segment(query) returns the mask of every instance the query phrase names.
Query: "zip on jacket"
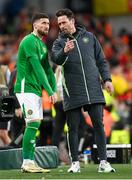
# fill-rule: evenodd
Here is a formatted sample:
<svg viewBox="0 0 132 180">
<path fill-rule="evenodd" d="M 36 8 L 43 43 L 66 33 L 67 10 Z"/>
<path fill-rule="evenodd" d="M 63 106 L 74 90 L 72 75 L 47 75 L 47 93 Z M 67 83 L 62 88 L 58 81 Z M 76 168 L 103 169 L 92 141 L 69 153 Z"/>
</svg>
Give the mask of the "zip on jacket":
<svg viewBox="0 0 132 180">
<path fill-rule="evenodd" d="M 88 90 L 87 85 L 85 73 L 83 64 L 81 52 L 79 46 L 78 41 L 77 43 L 76 37 L 75 39 L 74 37 L 75 41 L 78 51 L 80 59 L 82 71 L 83 73 L 84 82 L 87 96 L 88 101 L 90 104 L 90 99 Z"/>
</svg>

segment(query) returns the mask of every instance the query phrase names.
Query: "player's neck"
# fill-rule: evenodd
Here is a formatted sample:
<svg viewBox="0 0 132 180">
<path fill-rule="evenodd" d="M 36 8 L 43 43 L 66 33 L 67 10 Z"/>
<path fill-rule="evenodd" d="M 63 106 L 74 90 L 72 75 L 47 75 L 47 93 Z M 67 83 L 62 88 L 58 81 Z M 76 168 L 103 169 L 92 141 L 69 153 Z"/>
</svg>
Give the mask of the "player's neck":
<svg viewBox="0 0 132 180">
<path fill-rule="evenodd" d="M 42 39 L 43 37 L 44 36 L 40 36 L 37 32 L 33 31 L 32 34 L 33 34 L 39 38 Z"/>
</svg>

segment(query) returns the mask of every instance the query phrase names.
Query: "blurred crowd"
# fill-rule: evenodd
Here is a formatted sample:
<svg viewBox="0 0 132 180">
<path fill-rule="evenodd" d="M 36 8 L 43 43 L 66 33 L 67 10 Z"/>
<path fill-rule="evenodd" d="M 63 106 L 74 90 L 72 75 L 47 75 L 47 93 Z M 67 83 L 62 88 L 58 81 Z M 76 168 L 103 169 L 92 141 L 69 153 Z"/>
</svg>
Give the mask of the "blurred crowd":
<svg viewBox="0 0 132 180">
<path fill-rule="evenodd" d="M 104 93 L 106 100 L 106 107 L 104 111 L 104 118 L 105 130 L 107 138 L 107 142 L 113 144 L 132 144 L 132 33 L 125 29 L 119 29 L 118 34 L 114 34 L 114 28 L 109 22 L 106 17 L 100 17 L 96 18 L 89 14 L 76 14 L 76 18 L 77 22 L 85 26 L 87 30 L 94 33 L 97 37 L 101 44 L 105 54 L 107 60 L 109 61 L 115 93 L 112 97 L 104 91 Z M 18 47 L 21 40 L 24 36 L 32 31 L 32 28 L 30 24 L 30 19 L 32 15 L 36 10 L 35 8 L 21 8 L 17 14 L 13 15 L 8 14 L 7 17 L 4 13 L 0 15 L 0 73 L 0 83 L 5 85 L 9 88 L 9 92 L 12 89 L 15 82 L 15 76 L 12 76 L 16 70 L 16 66 L 17 54 Z M 44 120 L 37 135 L 38 139 L 38 145 L 48 145 L 53 144 L 52 139 L 55 123 L 54 119 L 56 118 L 57 114 L 57 108 L 61 108 L 63 112 L 62 107 L 54 106 L 50 104 L 46 92 L 43 92 L 43 102 Z M 88 114 L 83 112 L 84 120 L 85 122 L 83 126 L 85 130 L 81 134 L 80 141 L 83 137 L 84 143 L 84 148 L 94 143 L 94 134 L 92 130 L 92 125 L 90 120 Z M 11 138 L 4 142 L 5 145 L 9 145 L 19 135 L 25 124 L 19 121 L 23 121 L 22 118 L 17 118 L 16 122 L 10 121 L 10 128 L 6 128 L 6 134 L 8 130 L 6 137 Z M 50 17 L 50 30 L 49 35 L 44 41 L 47 45 L 49 49 L 49 54 L 51 49 L 53 42 L 57 36 L 58 32 L 58 28 L 57 23 L 55 17 Z M 64 122 L 64 129 L 61 133 L 60 142 L 66 143 L 65 140 L 67 128 Z M 11 131 L 16 131 L 16 127 L 20 127 L 17 134 Z M 0 128 L 0 137 L 2 140 L 2 131 Z M 65 116 L 60 116 L 60 118 L 65 118 Z M 62 146 L 64 144 L 59 144 Z M 53 68 L 55 68 L 53 64 Z"/>
</svg>

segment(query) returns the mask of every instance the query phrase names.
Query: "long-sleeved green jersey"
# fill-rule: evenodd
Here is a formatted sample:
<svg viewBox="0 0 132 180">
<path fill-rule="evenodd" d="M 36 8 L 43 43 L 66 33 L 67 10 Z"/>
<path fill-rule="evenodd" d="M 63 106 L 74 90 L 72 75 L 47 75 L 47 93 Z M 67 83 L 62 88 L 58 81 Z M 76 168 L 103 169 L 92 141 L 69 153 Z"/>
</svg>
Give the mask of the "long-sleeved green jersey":
<svg viewBox="0 0 132 180">
<path fill-rule="evenodd" d="M 56 82 L 54 74 L 51 67 L 50 66 L 48 60 L 48 51 L 46 45 L 42 42 L 40 38 L 31 33 L 32 34 L 27 35 L 21 42 L 19 46 L 18 53 L 17 68 L 17 72 L 16 83 L 14 89 L 15 93 L 19 93 L 23 92 L 34 93 L 39 96 L 42 96 L 42 89 L 45 89 L 49 95 L 50 97 L 56 90 Z"/>
</svg>

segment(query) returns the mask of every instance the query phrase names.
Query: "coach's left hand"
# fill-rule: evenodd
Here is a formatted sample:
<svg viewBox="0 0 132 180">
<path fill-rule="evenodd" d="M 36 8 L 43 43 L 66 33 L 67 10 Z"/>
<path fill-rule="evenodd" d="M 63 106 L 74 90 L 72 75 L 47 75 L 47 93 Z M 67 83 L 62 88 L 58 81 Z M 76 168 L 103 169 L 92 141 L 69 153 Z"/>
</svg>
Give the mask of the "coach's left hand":
<svg viewBox="0 0 132 180">
<path fill-rule="evenodd" d="M 112 82 L 108 81 L 106 81 L 104 85 L 104 87 L 111 96 L 114 92 L 114 88 Z"/>
</svg>

